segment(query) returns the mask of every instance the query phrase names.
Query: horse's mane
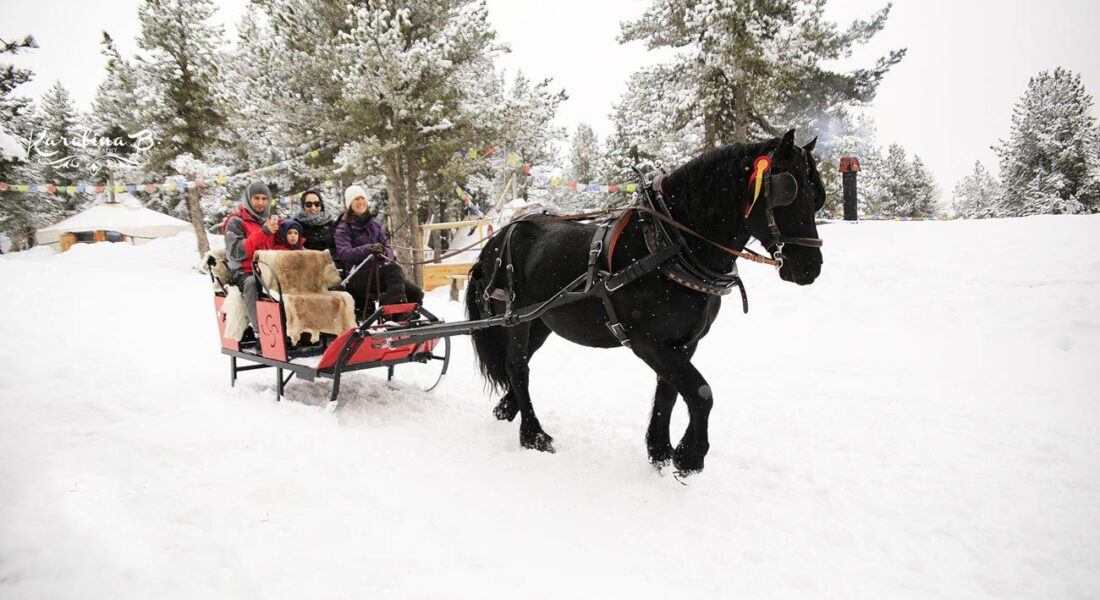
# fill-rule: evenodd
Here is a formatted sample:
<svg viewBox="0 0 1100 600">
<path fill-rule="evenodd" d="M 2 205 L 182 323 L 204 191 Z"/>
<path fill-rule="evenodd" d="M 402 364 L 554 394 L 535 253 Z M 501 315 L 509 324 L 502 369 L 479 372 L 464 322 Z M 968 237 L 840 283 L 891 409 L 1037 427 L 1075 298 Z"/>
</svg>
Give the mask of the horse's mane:
<svg viewBox="0 0 1100 600">
<path fill-rule="evenodd" d="M 730 200 L 734 193 L 732 188 L 745 186 L 746 191 L 749 173 L 739 166 L 762 154 L 766 154 L 778 145 L 778 138 L 765 141 L 747 144 L 739 143 L 723 146 L 703 153 L 670 173 L 664 183 L 664 188 L 688 214 L 703 219 L 718 217 L 723 205 L 729 211 L 728 205 L 715 201 L 721 199 Z"/>
</svg>

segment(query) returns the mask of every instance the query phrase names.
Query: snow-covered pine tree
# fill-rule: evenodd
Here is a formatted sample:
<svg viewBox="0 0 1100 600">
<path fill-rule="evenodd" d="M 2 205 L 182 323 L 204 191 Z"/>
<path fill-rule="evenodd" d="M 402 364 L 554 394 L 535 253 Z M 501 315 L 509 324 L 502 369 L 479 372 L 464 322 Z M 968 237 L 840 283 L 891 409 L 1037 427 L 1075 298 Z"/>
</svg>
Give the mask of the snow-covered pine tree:
<svg viewBox="0 0 1100 600">
<path fill-rule="evenodd" d="M 586 123 L 580 123 L 573 136 L 570 148 L 568 178 L 574 181 L 587 183 L 599 181 L 600 176 L 599 170 L 600 144 L 598 138 L 591 126 Z"/>
<path fill-rule="evenodd" d="M 25 138 L 30 132 L 29 119 L 32 106 L 30 99 L 13 95 L 16 88 L 32 79 L 33 73 L 30 69 L 17 68 L 8 62 L 0 65 L 0 133 L 5 134 L 5 146 L 17 145 L 21 147 L 0 154 L 0 182 L 18 182 L 27 165 L 18 155 L 25 155 L 25 149 L 18 138 Z M 34 228 L 49 224 L 49 217 L 38 214 L 39 207 L 24 193 L 9 191 L 0 193 L 0 231 L 12 239 L 12 248 L 25 249 L 33 245 Z M 0 58 L 38 47 L 33 37 L 29 35 L 23 38 L 10 41 L 0 39 Z"/>
<path fill-rule="evenodd" d="M 157 178 L 157 174 L 148 173 L 146 166 L 154 129 L 163 132 L 161 124 L 148 122 L 147 118 L 156 102 L 152 93 L 154 86 L 141 80 L 143 73 L 137 70 L 133 63 L 122 56 L 108 32 L 102 31 L 101 52 L 107 61 L 104 76 L 97 88 L 91 111 L 85 115 L 84 126 L 94 137 L 121 141 L 125 144 L 85 148 L 90 168 L 89 176 L 92 183 L 106 184 L 112 176 L 115 182 L 133 181 L 149 181 Z M 147 133 L 152 134 L 148 139 L 143 138 Z M 139 190 L 135 195 L 144 196 Z"/>
<path fill-rule="evenodd" d="M 37 181 L 60 186 L 71 186 L 87 179 L 85 171 L 86 159 L 83 143 L 82 117 L 77 110 L 67 89 L 58 80 L 42 96 L 31 119 L 33 141 L 31 154 L 28 158 Z M 52 217 L 63 217 L 73 214 L 89 197 L 83 194 L 49 193 L 43 191 L 36 194 L 35 203 L 51 209 Z"/>
<path fill-rule="evenodd" d="M 911 165 L 911 181 L 909 189 L 911 196 L 911 210 L 906 214 L 896 215 L 924 218 L 929 218 L 941 213 L 938 201 L 940 190 L 932 174 L 927 168 L 919 156 L 914 155 Z"/>
<path fill-rule="evenodd" d="M 350 28 L 339 36 L 336 54 L 340 60 L 334 75 L 342 85 L 340 108 L 347 113 L 341 124 L 344 138 L 360 141 L 382 164 L 399 260 L 414 265 L 411 275 L 421 281 L 420 262 L 420 185 L 424 172 L 431 168 L 425 146 L 438 150 L 465 137 L 466 123 L 481 107 L 470 105 L 478 100 L 476 80 L 493 76 L 492 58 L 499 52 L 482 0 L 390 0 L 352 7 L 348 21 Z M 446 152 L 432 152 L 430 156 L 441 157 Z"/>
<path fill-rule="evenodd" d="M 870 102 L 884 74 L 904 56 L 905 50 L 896 50 L 879 59 L 873 67 L 845 73 L 831 69 L 827 63 L 848 56 L 855 45 L 865 43 L 884 27 L 890 6 L 874 14 L 869 21 L 855 21 L 844 31 L 824 18 L 825 0 L 772 0 L 764 3 L 739 0 L 654 0 L 641 18 L 624 23 L 620 42 L 643 41 L 649 49 L 672 48 L 680 50 L 664 73 L 675 76 L 671 85 L 668 79 L 659 79 L 662 85 L 654 87 L 646 77 L 634 77 L 637 84 L 649 89 L 674 87 L 683 92 L 674 104 L 677 123 L 701 125 L 704 149 L 781 133 L 782 129 L 805 124 L 839 106 Z"/>
<path fill-rule="evenodd" d="M 140 121 L 142 113 L 148 113 L 149 95 L 141 93 L 142 84 L 139 80 L 139 74 L 134 65 L 120 54 L 112 38 L 107 31 L 102 31 L 101 52 L 107 60 L 103 79 L 97 88 L 90 115 L 90 122 L 94 132 L 99 135 L 108 135 L 112 132 L 121 132 L 135 134 L 149 125 Z"/>
<path fill-rule="evenodd" d="M 904 148 L 898 144 L 891 144 L 879 164 L 876 175 L 880 188 L 876 195 L 865 197 L 866 201 L 861 208 L 862 213 L 870 215 L 903 216 L 912 208 L 911 195 L 912 167 L 906 155 Z"/>
<path fill-rule="evenodd" d="M 223 134 L 226 109 L 224 99 L 219 93 L 224 81 L 219 70 L 219 51 L 224 43 L 222 27 L 212 21 L 216 8 L 212 0 L 145 0 L 138 10 L 142 31 L 137 43 L 144 53 L 138 56 L 138 67 L 143 73 L 142 80 L 152 86 L 155 103 L 146 118 L 160 127 L 163 134 L 149 156 L 150 172 L 173 175 L 171 166 L 177 157 L 186 154 L 201 160 Z M 184 191 L 188 216 L 195 229 L 199 253 L 204 254 L 209 248 L 198 189 Z M 178 173 L 190 179 L 194 174 Z"/>
<path fill-rule="evenodd" d="M 567 97 L 563 90 L 553 90 L 553 80 L 545 79 L 533 85 L 522 72 L 518 72 L 509 88 L 493 83 L 491 77 L 484 80 L 492 91 L 488 97 L 473 104 L 483 107 L 476 113 L 471 115 L 472 122 L 477 124 L 473 134 L 521 158 L 523 162 L 510 161 L 502 153 L 485 160 L 470 181 L 489 195 L 498 196 L 512 174 L 516 175 L 516 196 L 531 200 L 544 200 L 554 195 L 555 190 L 534 184 L 533 177 L 520 170 L 524 163 L 546 167 L 557 166 L 560 161 L 556 144 L 566 138 L 566 129 L 552 123 L 559 106 Z M 503 198 L 510 198 L 510 194 L 505 194 Z M 490 201 L 496 198 L 485 197 Z"/>
<path fill-rule="evenodd" d="M 994 148 L 999 157 L 1004 194 L 1000 212 L 1005 216 L 1023 216 L 1039 214 L 1056 214 L 1100 211 L 1100 161 L 1098 157 L 1100 138 L 1095 119 L 1092 115 L 1093 97 L 1086 92 L 1079 74 L 1058 67 L 1053 72 L 1043 71 L 1030 79 L 1027 90 L 1014 108 L 1010 136 Z"/>
<path fill-rule="evenodd" d="M 862 169 L 859 175 L 857 187 L 860 205 L 867 197 L 878 197 L 878 179 L 875 175 L 877 165 L 881 158 L 881 152 L 875 145 L 877 133 L 873 120 L 869 115 L 861 114 L 854 116 L 850 111 L 841 110 L 836 117 L 823 124 L 819 129 L 819 138 L 814 153 L 818 160 L 818 170 L 825 184 L 827 196 L 825 210 L 842 211 L 842 179 L 839 172 L 839 160 L 844 157 L 854 157 L 858 159 Z"/>
<path fill-rule="evenodd" d="M 559 209 L 570 212 L 594 209 L 604 205 L 608 199 L 607 194 L 585 191 L 585 185 L 595 183 L 604 184 L 606 179 L 601 169 L 603 152 L 597 136 L 589 123 L 580 123 L 573 135 L 570 146 L 567 167 L 563 174 L 565 181 L 577 182 L 576 190 L 564 186 L 556 189 L 554 195 L 554 203 Z"/>
<path fill-rule="evenodd" d="M 968 219 L 988 218 L 998 216 L 996 212 L 1000 203 L 1000 185 L 980 161 L 975 161 L 974 172 L 962 178 L 956 186 L 953 193 L 953 209 L 956 217 Z"/>
</svg>

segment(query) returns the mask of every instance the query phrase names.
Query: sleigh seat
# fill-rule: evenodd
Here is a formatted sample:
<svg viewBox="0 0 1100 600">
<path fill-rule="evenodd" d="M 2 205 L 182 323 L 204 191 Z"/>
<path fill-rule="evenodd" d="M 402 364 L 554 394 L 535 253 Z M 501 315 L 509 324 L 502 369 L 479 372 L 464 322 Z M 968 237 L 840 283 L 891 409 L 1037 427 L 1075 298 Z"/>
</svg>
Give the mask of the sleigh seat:
<svg viewBox="0 0 1100 600">
<path fill-rule="evenodd" d="M 346 292 L 328 290 L 342 281 L 328 251 L 300 250 L 296 251 L 256 251 L 253 261 L 254 271 L 259 274 L 265 291 L 273 300 L 282 306 L 285 319 L 285 333 L 291 345 L 297 345 L 305 333 L 310 334 L 310 339 L 316 341 L 322 333 L 337 336 L 357 326 L 352 296 Z"/>
</svg>

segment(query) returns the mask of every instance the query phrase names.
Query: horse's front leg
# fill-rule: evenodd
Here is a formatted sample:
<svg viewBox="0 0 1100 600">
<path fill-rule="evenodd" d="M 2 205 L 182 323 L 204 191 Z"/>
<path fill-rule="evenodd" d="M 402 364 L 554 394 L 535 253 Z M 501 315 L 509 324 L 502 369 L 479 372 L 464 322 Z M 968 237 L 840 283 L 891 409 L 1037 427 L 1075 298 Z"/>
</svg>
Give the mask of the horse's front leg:
<svg viewBox="0 0 1100 600">
<path fill-rule="evenodd" d="M 673 449 L 671 444 L 669 431 L 671 414 L 678 394 L 672 383 L 662 377 L 658 376 L 650 422 L 646 434 L 646 441 L 648 457 L 653 466 L 660 468 L 668 465 L 672 458 Z"/>
<path fill-rule="evenodd" d="M 650 462 L 658 469 L 668 465 L 672 458 L 673 450 L 670 439 L 670 419 L 678 394 L 676 389 L 672 382 L 658 375 L 651 418 L 646 434 L 647 450 Z M 689 360 L 693 355 L 697 344 L 692 344 L 684 349 L 685 355 Z"/>
<path fill-rule="evenodd" d="M 708 422 L 713 399 L 709 385 L 690 361 L 694 348 L 670 348 L 658 345 L 634 344 L 635 353 L 641 358 L 657 373 L 659 380 L 649 432 L 654 438 L 659 446 L 662 441 L 668 443 L 668 425 L 671 409 L 675 402 L 675 394 L 662 393 L 662 382 L 667 381 L 683 397 L 689 413 L 689 423 L 679 444 L 672 453 L 673 464 L 681 473 L 694 473 L 703 470 L 705 457 L 709 449 Z M 653 461 L 652 444 L 650 455 Z"/>
<path fill-rule="evenodd" d="M 524 324 L 504 328 L 506 340 L 506 368 L 509 379 L 509 392 L 512 396 L 521 418 L 520 427 L 520 442 L 523 447 L 554 453 L 553 438 L 544 432 L 534 411 L 528 389 L 529 381 L 529 369 L 528 364 L 530 356 L 528 349 L 530 324 Z"/>
</svg>

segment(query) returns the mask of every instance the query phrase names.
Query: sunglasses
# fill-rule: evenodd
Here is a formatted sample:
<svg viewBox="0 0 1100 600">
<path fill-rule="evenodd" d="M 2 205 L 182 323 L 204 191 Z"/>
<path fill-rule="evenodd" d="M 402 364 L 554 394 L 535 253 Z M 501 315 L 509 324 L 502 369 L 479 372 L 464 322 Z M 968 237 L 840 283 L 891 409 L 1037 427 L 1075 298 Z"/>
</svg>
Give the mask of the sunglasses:
<svg viewBox="0 0 1100 600">
<path fill-rule="evenodd" d="M 306 201 L 304 204 L 305 207 L 319 207 L 323 204 L 319 201 Z"/>
</svg>

